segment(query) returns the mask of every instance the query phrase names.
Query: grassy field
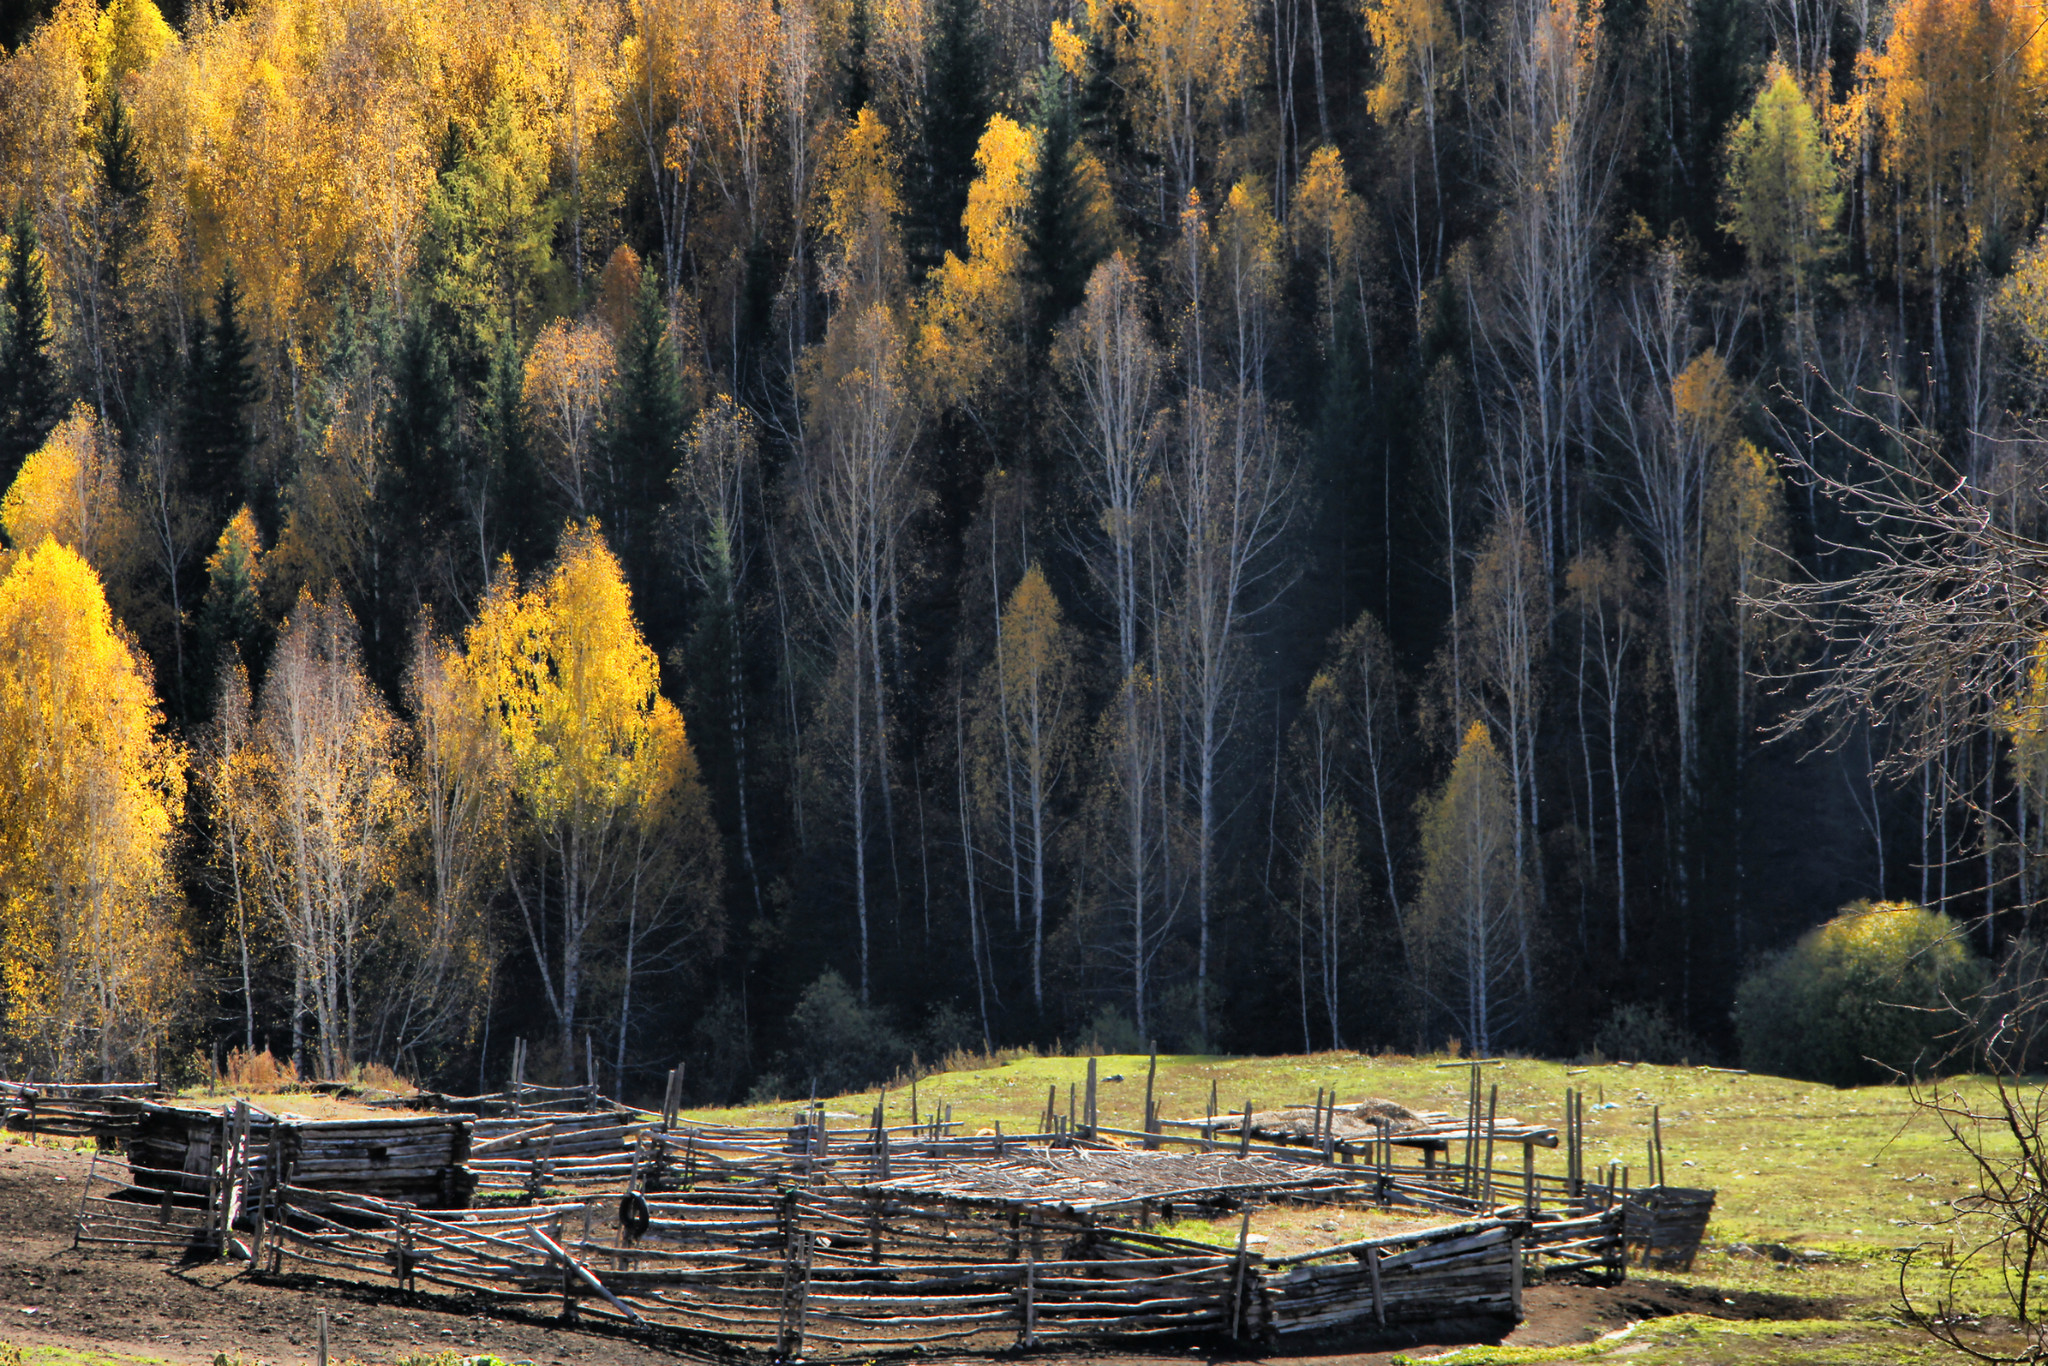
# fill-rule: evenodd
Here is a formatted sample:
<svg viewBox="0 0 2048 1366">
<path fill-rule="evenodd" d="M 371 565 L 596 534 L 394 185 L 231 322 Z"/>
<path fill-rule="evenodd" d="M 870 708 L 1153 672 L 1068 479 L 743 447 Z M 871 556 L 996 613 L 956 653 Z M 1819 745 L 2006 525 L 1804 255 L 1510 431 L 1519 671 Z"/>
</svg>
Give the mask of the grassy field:
<svg viewBox="0 0 2048 1366">
<path fill-rule="evenodd" d="M 1785 1079 L 1696 1068 L 1567 1064 L 1512 1059 L 1484 1074 L 1500 1087 L 1500 1113 L 1525 1121 L 1561 1124 L 1567 1088 L 1585 1090 L 1589 1169 L 1614 1159 L 1642 1173 L 1654 1106 L 1659 1107 L 1670 1182 L 1715 1188 L 1719 1196 L 1706 1250 L 1690 1273 L 1669 1278 L 1735 1296 L 1748 1292 L 1791 1300 L 1798 1321 L 1742 1324 L 1691 1318 L 1660 1320 L 1621 1339 L 1566 1349 L 1483 1349 L 1453 1359 L 1462 1364 L 1625 1358 L 1641 1362 L 1918 1362 L 1943 1356 L 1895 1319 L 1899 1250 L 1946 1239 L 1947 1202 L 1968 1190 L 1968 1163 L 1901 1087 L 1836 1088 Z M 1369 1057 L 1335 1053 L 1289 1058 L 1161 1057 L 1156 1088 L 1164 1118 L 1200 1117 L 1214 1082 L 1222 1109 L 1308 1104 L 1323 1087 L 1347 1103 L 1378 1095 L 1419 1110 L 1463 1111 L 1467 1072 L 1441 1058 Z M 916 1090 L 921 1117 L 946 1104 L 968 1133 L 1000 1122 L 1008 1133 L 1036 1130 L 1051 1086 L 1065 1114 L 1069 1087 L 1084 1085 L 1086 1058 L 1022 1057 L 925 1077 Z M 1357 1211 L 1278 1209 L 1263 1213 L 1253 1224 L 1275 1253 L 1368 1235 L 1386 1216 Z M 1142 1118 L 1147 1057 L 1100 1057 L 1099 1108 L 1103 1124 L 1137 1129 Z M 795 1103 L 694 1112 L 707 1121 L 786 1122 Z M 1965 1309 L 1994 1313 L 2001 1307 L 1994 1285 L 1981 1277 L 1965 1285 Z M 1221 1243 L 1235 1237 L 1235 1222 L 1180 1226 L 1176 1232 Z M 878 1098 L 872 1093 L 826 1101 L 828 1109 L 865 1118 Z M 891 1122 L 907 1122 L 912 1101 L 907 1087 L 885 1097 Z M 1730 1248 L 1737 1244 L 1790 1251 L 1790 1261 Z M 1539 1153 L 1554 1170 L 1560 1156 Z"/>
</svg>

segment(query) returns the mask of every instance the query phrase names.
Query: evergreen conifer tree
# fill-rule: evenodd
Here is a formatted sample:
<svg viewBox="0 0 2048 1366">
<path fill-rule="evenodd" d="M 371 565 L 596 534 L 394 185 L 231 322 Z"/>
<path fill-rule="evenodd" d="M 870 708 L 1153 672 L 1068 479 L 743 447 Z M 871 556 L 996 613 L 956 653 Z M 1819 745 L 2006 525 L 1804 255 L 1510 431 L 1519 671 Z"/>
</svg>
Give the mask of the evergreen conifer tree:
<svg viewBox="0 0 2048 1366">
<path fill-rule="evenodd" d="M 617 349 L 617 370 L 606 431 L 612 486 L 606 526 L 632 577 L 642 584 L 653 553 L 652 532 L 658 507 L 664 501 L 688 416 L 674 347 L 668 331 L 668 316 L 654 272 L 643 269 L 631 319 Z"/>
<path fill-rule="evenodd" d="M 522 396 L 523 365 L 513 338 L 504 338 L 493 358 L 479 412 L 479 477 L 485 480 L 503 550 L 511 554 L 522 575 L 534 573 L 553 554 L 555 527 L 544 509 L 548 506 L 540 471 L 529 442 Z"/>
<path fill-rule="evenodd" d="M 260 399 L 261 385 L 253 357 L 254 343 L 240 317 L 241 289 L 231 262 L 223 270 L 213 303 L 213 322 L 200 319 L 195 329 L 192 362 L 187 381 L 181 435 L 189 488 L 216 525 L 225 521 L 232 508 L 249 499 L 252 483 L 250 463 L 257 441 L 248 419 L 248 409 Z"/>
<path fill-rule="evenodd" d="M 867 0 L 851 0 L 847 21 L 847 34 L 845 48 L 845 88 L 843 104 L 848 120 L 854 119 L 869 103 L 872 92 L 868 69 L 868 59 L 872 25 Z"/>
<path fill-rule="evenodd" d="M 39 447 L 61 415 L 62 403 L 52 351 L 53 338 L 47 282 L 33 220 L 25 198 L 17 202 L 8 230 L 4 292 L 0 292 L 0 321 L 6 325 L 0 336 L 0 492 L 12 483 L 26 457 Z"/>
<path fill-rule="evenodd" d="M 965 254 L 965 238 L 962 220 L 976 172 L 974 156 L 991 112 L 985 46 L 978 0 L 938 0 L 927 51 L 928 81 L 921 138 L 925 184 L 910 242 L 914 266 L 921 271 L 935 267 L 947 251 Z"/>
<path fill-rule="evenodd" d="M 415 314 L 404 327 L 390 362 L 391 398 L 387 430 L 388 484 L 379 493 L 392 529 L 416 550 L 440 533 L 457 509 L 459 474 L 454 446 L 454 416 L 452 383 L 446 351 L 424 313 Z"/>
<path fill-rule="evenodd" d="M 1057 65 L 1049 64 L 1041 75 L 1035 108 L 1040 131 L 1039 163 L 1033 180 L 1028 235 L 1029 266 L 1038 310 L 1038 336 L 1041 347 L 1049 340 L 1052 329 L 1082 301 L 1090 273 L 1109 250 L 1095 222 L 1088 186 L 1082 179 L 1082 158 L 1086 155 L 1075 91 L 1068 77 Z"/>
</svg>

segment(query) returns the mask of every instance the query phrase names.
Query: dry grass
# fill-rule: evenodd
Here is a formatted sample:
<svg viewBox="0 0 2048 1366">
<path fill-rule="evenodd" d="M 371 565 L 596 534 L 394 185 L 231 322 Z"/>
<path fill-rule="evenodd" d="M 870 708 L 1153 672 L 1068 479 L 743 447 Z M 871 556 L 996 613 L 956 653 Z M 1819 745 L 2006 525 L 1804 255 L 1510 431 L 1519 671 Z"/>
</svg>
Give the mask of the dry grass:
<svg viewBox="0 0 2048 1366">
<path fill-rule="evenodd" d="M 280 1059 L 267 1049 L 260 1052 L 245 1052 L 240 1049 L 231 1049 L 227 1055 L 220 1082 L 223 1087 L 231 1091 L 250 1093 L 277 1093 L 296 1086 L 302 1082 L 297 1069 L 289 1060 Z"/>
</svg>

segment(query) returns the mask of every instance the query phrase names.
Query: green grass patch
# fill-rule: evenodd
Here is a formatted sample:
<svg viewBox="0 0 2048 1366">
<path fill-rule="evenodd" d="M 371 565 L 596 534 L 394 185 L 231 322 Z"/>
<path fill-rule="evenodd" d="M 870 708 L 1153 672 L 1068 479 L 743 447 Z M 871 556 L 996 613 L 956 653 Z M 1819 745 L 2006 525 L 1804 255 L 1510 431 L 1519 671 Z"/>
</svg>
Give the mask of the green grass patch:
<svg viewBox="0 0 2048 1366">
<path fill-rule="evenodd" d="M 1683 1280 L 1861 1306 L 1879 1313 L 1892 1303 L 1900 1249 L 1944 1240 L 1949 1203 L 1971 1189 L 1968 1161 L 1899 1086 L 1842 1089 L 1790 1079 L 1689 1067 L 1566 1064 L 1513 1058 L 1484 1072 L 1488 1086 L 1498 1084 L 1500 1114 L 1562 1128 L 1567 1088 L 1586 1093 L 1587 1169 L 1625 1163 L 1640 1181 L 1654 1112 L 1659 1113 L 1670 1182 L 1716 1189 L 1719 1196 L 1705 1254 Z M 1263 1058 L 1161 1056 L 1154 1090 L 1164 1118 L 1199 1118 L 1214 1086 L 1219 1109 L 1308 1104 L 1322 1088 L 1347 1103 L 1378 1095 L 1419 1110 L 1464 1111 L 1467 1071 L 1444 1058 L 1331 1053 Z M 922 1078 L 916 1088 L 919 1119 L 950 1103 L 959 1132 L 1036 1132 L 1051 1091 L 1058 1114 L 1082 1102 L 1087 1058 L 1020 1055 Z M 1098 1057 L 1099 1113 L 1105 1126 L 1141 1128 L 1148 1060 L 1143 1054 Z M 910 1119 L 910 1092 L 904 1088 L 826 1100 L 826 1108 L 865 1120 L 880 1097 L 892 1124 Z M 801 1101 L 693 1112 L 706 1121 L 786 1124 Z M 1824 1251 L 1830 1259 L 1816 1264 L 1728 1256 L 1722 1249 L 1736 1243 Z M 1975 1277 L 1963 1285 L 1963 1308 L 1997 1313 L 2004 1308 L 1989 1277 Z M 1175 1234 L 1221 1246 L 1234 1240 L 1234 1226 L 1188 1226 Z M 1542 1168 L 1561 1170 L 1562 1154 L 1538 1150 Z M 1988 1083 L 1964 1078 L 1956 1086 L 1988 1092 Z M 1255 1232 L 1280 1213 L 1272 1210 L 1254 1219 Z"/>
<path fill-rule="evenodd" d="M 1591 1343 L 1559 1347 L 1475 1347 L 1444 1354 L 1395 1357 L 1404 1366 L 1528 1366 L 1555 1362 L 1626 1361 L 1638 1366 L 1828 1366 L 1915 1366 L 1919 1363 L 1955 1359 L 1955 1354 L 1914 1330 L 1896 1325 L 1825 1320 L 1741 1321 L 1686 1315 L 1644 1321 Z M 1986 1347 L 1997 1346 L 1997 1339 L 1986 1338 Z"/>
<path fill-rule="evenodd" d="M 166 1366 L 165 1358 L 111 1353 L 89 1349 L 78 1349 L 47 1345 L 20 1345 L 0 1340 L 0 1366 Z"/>
</svg>

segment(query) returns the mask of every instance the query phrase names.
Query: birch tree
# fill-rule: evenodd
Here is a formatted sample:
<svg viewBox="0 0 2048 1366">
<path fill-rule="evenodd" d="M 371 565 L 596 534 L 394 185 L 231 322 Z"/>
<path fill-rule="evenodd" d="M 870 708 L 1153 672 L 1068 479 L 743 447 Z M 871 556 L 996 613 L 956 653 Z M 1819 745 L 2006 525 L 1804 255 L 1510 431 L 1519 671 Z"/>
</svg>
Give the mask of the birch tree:
<svg viewBox="0 0 2048 1366">
<path fill-rule="evenodd" d="M 1198 1021 L 1206 1032 L 1215 847 L 1222 819 L 1218 792 L 1246 672 L 1244 637 L 1252 621 L 1277 595 L 1286 566 L 1278 550 L 1290 518 L 1293 489 L 1291 460 L 1275 420 L 1256 391 L 1231 404 L 1197 392 L 1182 401 L 1161 458 L 1162 511 L 1178 573 L 1173 582 L 1169 615 L 1183 743 L 1192 760 L 1193 844 L 1197 930 Z"/>
<path fill-rule="evenodd" d="M 1516 908 L 1525 901 L 1514 845 L 1515 813 L 1510 777 L 1484 723 L 1476 721 L 1467 729 L 1448 779 L 1423 808 L 1421 851 L 1424 872 L 1416 907 L 1418 933 L 1427 955 L 1426 993 L 1461 1031 L 1465 1043 L 1479 1056 L 1489 1055 L 1519 1028 L 1532 1004 Z"/>
<path fill-rule="evenodd" d="M 0 579 L 0 1002 L 0 1036 L 15 1064 L 62 1077 L 142 1076 L 155 1048 L 171 1039 L 187 986 L 186 943 L 180 929 L 172 860 L 185 787 L 184 754 L 165 730 L 146 666 L 116 624 L 92 570 L 76 550 L 47 538 L 18 558 Z"/>
<path fill-rule="evenodd" d="M 1069 765 L 1078 710 L 1077 641 L 1041 568 L 1033 562 L 1010 595 L 1002 613 L 995 658 L 986 668 L 980 691 L 982 703 L 977 719 L 976 795 L 985 820 L 995 825 L 1013 820 L 1018 827 L 1006 841 L 1023 868 L 1031 909 L 1031 976 L 1034 1005 L 1044 1009 L 1044 954 L 1052 841 L 1059 825 L 1056 802 Z"/>
<path fill-rule="evenodd" d="M 1302 710 L 1291 729 L 1289 787 L 1295 867 L 1294 905 L 1299 937 L 1298 964 L 1304 1052 L 1314 1052 L 1311 1002 L 1320 1016 L 1330 1049 L 1343 1048 L 1341 1019 L 1343 945 L 1354 926 L 1360 899 L 1357 817 L 1347 796 L 1348 705 L 1334 673 L 1325 669 L 1312 678 Z"/>
<path fill-rule="evenodd" d="M 355 619 L 335 591 L 322 600 L 303 593 L 280 636 L 260 697 L 254 726 L 261 764 L 251 845 L 269 920 L 283 937 L 293 964 L 293 1059 L 298 1066 L 329 1078 L 342 1077 L 362 1056 L 370 981 L 361 975 L 391 911 L 398 860 L 412 814 L 400 769 L 400 725 L 365 672 Z M 312 1069 L 308 1069 L 306 1021 L 312 1022 Z"/>
<path fill-rule="evenodd" d="M 1129 919 L 1135 1017 L 1144 1028 L 1147 974 L 1159 931 L 1155 927 L 1168 921 L 1158 865 L 1166 855 L 1165 818 L 1155 788 L 1163 758 L 1143 732 L 1156 718 L 1157 676 L 1141 668 L 1146 582 L 1144 518 L 1148 516 L 1155 451 L 1149 434 L 1162 362 L 1146 318 L 1143 280 L 1120 252 L 1095 268 L 1082 303 L 1059 335 L 1054 354 L 1070 395 L 1065 414 L 1081 492 L 1092 515 L 1085 549 L 1091 575 L 1110 603 L 1120 684 L 1113 708 L 1099 723 L 1097 748 L 1106 769 L 1097 800 L 1115 804 L 1098 851 L 1114 864 L 1103 877 Z"/>
<path fill-rule="evenodd" d="M 711 657 L 723 666 L 726 722 L 734 766 L 734 788 L 740 852 L 758 912 L 762 905 L 760 879 L 755 863 L 750 802 L 742 614 L 746 575 L 752 559 L 751 517 L 758 513 L 759 437 L 751 414 L 727 395 L 716 395 L 694 421 L 673 479 L 678 533 L 684 570 L 707 607 L 699 629 L 712 638 Z"/>
<path fill-rule="evenodd" d="M 1709 485 L 1714 468 L 1733 438 L 1735 392 L 1724 361 L 1711 350 L 1695 352 L 1689 289 L 1674 253 L 1666 252 L 1626 313 L 1640 379 L 1634 393 L 1618 410 L 1617 432 L 1629 461 L 1623 504 L 1645 548 L 1658 585 L 1664 668 L 1671 699 L 1676 740 L 1679 817 L 1674 840 L 1680 905 L 1686 904 L 1690 886 L 1687 837 L 1698 803 L 1700 686 L 1709 597 L 1707 545 Z"/>
<path fill-rule="evenodd" d="M 804 564 L 812 602 L 840 664 L 834 680 L 848 691 L 841 718 L 849 730 L 842 757 L 846 773 L 860 966 L 859 991 L 865 1002 L 870 986 L 869 816 L 868 801 L 870 763 L 883 791 L 884 836 L 894 836 L 888 796 L 889 721 L 884 675 L 884 645 L 895 608 L 902 542 L 922 500 L 911 462 L 917 415 L 902 372 L 904 346 L 896 319 L 885 303 L 878 302 L 850 316 L 835 318 L 810 379 L 808 443 L 792 476 L 791 518 L 806 552 Z"/>
<path fill-rule="evenodd" d="M 554 567 L 523 592 L 505 569 L 463 635 L 462 668 L 472 705 L 495 725 L 513 807 L 506 887 L 538 972 L 541 999 L 556 1024 L 563 1066 L 571 1066 L 577 1031 L 597 1028 L 600 1008 L 615 1012 L 617 1066 L 626 1067 L 638 979 L 715 952 L 723 936 L 717 898 L 723 860 L 681 714 L 658 691 L 658 662 L 639 634 L 621 569 L 594 526 L 571 524 Z M 590 969 L 612 963 L 617 967 L 593 983 Z"/>
</svg>

